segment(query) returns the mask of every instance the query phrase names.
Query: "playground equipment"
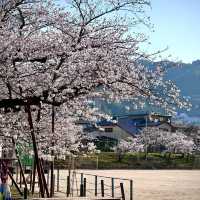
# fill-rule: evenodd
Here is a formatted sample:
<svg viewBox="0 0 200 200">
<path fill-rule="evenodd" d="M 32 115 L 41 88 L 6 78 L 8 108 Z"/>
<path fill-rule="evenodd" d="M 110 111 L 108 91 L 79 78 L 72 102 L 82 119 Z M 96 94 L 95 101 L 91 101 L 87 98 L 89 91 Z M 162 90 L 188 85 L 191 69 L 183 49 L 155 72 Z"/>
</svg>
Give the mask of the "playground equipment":
<svg viewBox="0 0 200 200">
<path fill-rule="evenodd" d="M 26 196 L 28 195 L 23 193 L 14 176 L 16 165 L 19 165 L 20 169 L 20 173 L 22 176 L 25 187 L 24 190 L 27 194 L 27 186 L 25 177 L 21 162 L 18 154 L 15 142 L 14 137 L 9 137 L 1 136 L 0 160 L 0 170 L 1 192 L 1 196 L 5 195 L 4 196 L 3 198 L 9 200 L 11 197 L 10 189 L 9 183 L 10 185 L 9 178 L 10 178 L 12 185 L 14 185 L 21 196 Z"/>
<path fill-rule="evenodd" d="M 13 163 L 16 159 L 15 155 L 15 151 L 12 150 L 14 149 L 7 147 L 7 148 L 3 145 L 7 144 L 2 142 L 0 152 L 1 150 L 0 156 L 1 154 L 0 161 L 0 199 L 10 200 L 11 198 L 10 185 L 9 187 L 8 177 L 12 177 L 11 180 L 13 177 L 12 178 L 13 171 Z"/>
</svg>

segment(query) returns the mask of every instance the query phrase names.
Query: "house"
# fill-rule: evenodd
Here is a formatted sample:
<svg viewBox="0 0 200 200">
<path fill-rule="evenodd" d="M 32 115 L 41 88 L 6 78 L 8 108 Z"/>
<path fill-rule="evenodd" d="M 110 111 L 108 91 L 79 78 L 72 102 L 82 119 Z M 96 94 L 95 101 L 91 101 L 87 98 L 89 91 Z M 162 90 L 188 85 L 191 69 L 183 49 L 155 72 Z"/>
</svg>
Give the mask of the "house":
<svg viewBox="0 0 200 200">
<path fill-rule="evenodd" d="M 97 122 L 96 125 L 92 125 L 92 124 L 88 122 L 86 123 L 82 123 L 84 131 L 88 133 L 91 137 L 98 138 L 103 138 L 101 137 L 117 140 L 124 139 L 131 136 L 134 137 L 139 134 L 140 134 L 141 130 L 146 127 L 158 127 L 161 129 L 172 132 L 171 120 L 171 116 L 163 115 L 152 113 L 140 113 L 138 114 L 127 115 L 119 116 L 113 116 L 113 120 L 109 121 L 104 119 Z"/>
</svg>

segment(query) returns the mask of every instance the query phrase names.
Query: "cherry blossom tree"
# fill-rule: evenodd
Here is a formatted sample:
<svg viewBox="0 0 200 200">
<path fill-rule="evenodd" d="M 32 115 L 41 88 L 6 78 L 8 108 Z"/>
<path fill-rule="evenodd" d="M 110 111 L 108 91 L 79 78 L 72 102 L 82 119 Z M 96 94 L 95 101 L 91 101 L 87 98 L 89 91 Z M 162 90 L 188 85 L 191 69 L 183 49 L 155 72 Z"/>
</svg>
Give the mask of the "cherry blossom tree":
<svg viewBox="0 0 200 200">
<path fill-rule="evenodd" d="M 165 138 L 163 136 L 163 131 L 157 127 L 144 127 L 146 128 L 142 129 L 140 137 L 141 141 L 144 145 L 145 149 L 145 156 L 147 159 L 147 155 L 149 151 L 154 151 L 158 150 L 160 151 L 163 146 L 164 146 L 163 141 Z"/>
<path fill-rule="evenodd" d="M 196 147 L 194 141 L 193 142 L 192 138 L 187 137 L 186 135 L 180 132 L 174 132 L 176 133 L 171 133 L 171 135 L 167 137 L 166 137 L 164 142 L 166 147 L 169 152 L 174 153 L 191 154 L 193 153 Z"/>
<path fill-rule="evenodd" d="M 120 101 L 126 99 L 137 101 L 142 104 L 144 101 L 164 108 L 169 112 L 173 112 L 177 106 L 186 108 L 189 104 L 180 95 L 180 91 L 172 82 L 163 80 L 163 72 L 160 66 L 153 71 L 146 68 L 141 64 L 140 59 L 151 59 L 151 56 L 140 51 L 139 46 L 146 39 L 143 34 L 135 33 L 134 28 L 138 23 L 149 24 L 144 14 L 145 7 L 150 5 L 149 1 L 143 0 L 73 0 L 67 1 L 65 9 L 57 6 L 50 0 L 0 0 L 0 83 L 1 87 L 0 96 L 1 122 L 5 136 L 15 128 L 14 123 L 20 123 L 24 126 L 16 125 L 15 133 L 19 142 L 30 140 L 33 144 L 34 154 L 37 161 L 40 154 L 49 149 L 55 152 L 65 152 L 69 135 L 79 135 L 80 131 L 73 120 L 81 116 L 95 120 L 98 116 L 97 111 L 88 107 L 88 101 L 92 98 L 99 98 Z M 40 170 L 39 163 L 37 167 L 39 174 Z M 48 130 L 51 122 L 51 130 Z"/>
<path fill-rule="evenodd" d="M 96 96 L 120 100 L 121 99 L 131 99 L 140 96 L 140 98 L 148 98 L 149 102 L 156 103 L 170 110 L 174 109 L 171 104 L 176 105 L 185 106 L 185 102 L 181 102 L 178 88 L 172 82 L 163 80 L 161 71 L 159 69 L 153 72 L 147 69 L 137 61 L 148 56 L 138 50 L 138 46 L 144 39 L 143 35 L 134 35 L 129 34 L 128 29 L 130 25 L 130 20 L 124 18 L 122 10 L 126 10 L 132 17 L 132 23 L 136 24 L 138 19 L 134 17 L 137 13 L 141 13 L 144 6 L 150 2 L 142 0 L 135 1 L 127 0 L 119 1 L 115 0 L 111 1 L 78 1 L 80 0 L 70 1 L 71 9 L 67 8 L 64 10 L 55 6 L 51 1 L 45 1 L 37 2 L 21 0 L 6 1 L 8 3 L 1 7 L 1 86 L 1 107 L 10 106 L 22 105 L 26 104 L 26 99 L 31 104 L 38 104 L 41 102 L 48 104 L 60 105 L 64 103 L 69 108 L 72 106 L 80 107 L 89 97 Z M 74 102 L 82 102 L 75 105 Z"/>
<path fill-rule="evenodd" d="M 134 138 L 132 137 L 128 137 L 130 138 L 120 140 L 117 146 L 113 148 L 117 155 L 118 159 L 118 160 L 120 163 L 123 158 L 125 154 L 125 153 L 130 152 L 143 152 L 144 150 L 144 143 L 143 145 L 139 137 Z"/>
<path fill-rule="evenodd" d="M 153 152 L 158 152 L 165 151 L 169 153 L 169 159 L 172 153 L 180 153 L 184 155 L 188 155 L 193 154 L 197 147 L 194 142 L 193 139 L 180 132 L 173 132 L 165 131 L 156 127 L 148 127 L 143 129 L 140 135 L 135 138 L 131 137 L 126 139 L 122 139 L 119 143 L 114 149 L 117 154 L 118 160 L 121 161 L 126 153 L 129 152 L 145 152 L 146 154 L 146 159 L 149 149 Z"/>
<path fill-rule="evenodd" d="M 190 125 L 184 130 L 184 134 L 190 138 L 192 138 L 196 146 L 196 151 L 199 152 L 200 152 L 200 130 L 199 126 Z"/>
<path fill-rule="evenodd" d="M 192 138 L 189 137 L 184 134 L 185 133 L 179 132 L 171 132 L 160 129 L 157 127 L 148 127 L 143 129 L 140 136 L 141 140 L 141 142 L 145 145 L 147 154 L 149 149 L 153 150 L 158 149 L 159 151 L 160 147 L 165 148 L 165 150 L 166 150 L 171 153 L 175 153 L 192 154 L 196 148 L 196 146 Z"/>
<path fill-rule="evenodd" d="M 36 112 L 33 112 L 33 118 L 34 126 L 36 130 L 36 139 L 40 156 L 44 157 L 44 155 L 52 154 L 51 153 L 52 150 L 56 152 L 56 155 L 66 155 L 66 153 L 78 153 L 80 149 L 86 149 L 86 145 L 92 145 L 91 140 L 88 136 L 83 133 L 82 127 L 76 124 L 76 118 L 70 117 L 64 112 L 58 108 L 56 109 L 55 122 L 55 131 L 53 135 L 49 134 L 49 127 L 51 127 L 51 109 L 46 106 L 41 109 L 40 113 L 42 120 L 38 120 L 38 115 L 36 115 Z M 0 138 L 4 139 L 4 144 L 12 149 L 13 147 L 11 137 L 21 146 L 21 152 L 27 154 L 28 152 L 32 155 L 33 153 L 31 148 L 32 141 L 29 127 L 27 123 L 26 115 L 20 110 L 16 118 L 16 113 L 10 112 L 5 115 L 1 115 L 1 120 L 2 124 L 0 128 L 1 133 Z M 89 151 L 92 146 L 87 148 Z M 54 144 L 52 146 L 52 140 Z M 5 139 L 8 138 L 8 140 Z"/>
<path fill-rule="evenodd" d="M 0 46 L 1 62 L 0 82 L 1 86 L 0 99 L 0 107 L 4 109 L 5 113 L 11 108 L 14 110 L 17 116 L 20 109 L 23 114 L 23 106 L 30 105 L 36 105 L 39 109 L 35 108 L 37 114 L 42 104 L 58 106 L 62 105 L 62 109 L 67 110 L 67 117 L 84 115 L 87 117 L 94 115 L 87 103 L 89 99 L 95 97 L 114 100 L 135 99 L 139 98 L 140 103 L 148 99 L 148 102 L 162 106 L 168 110 L 173 112 L 175 104 L 185 107 L 187 103 L 180 100 L 179 90 L 172 82 L 163 80 L 162 75 L 162 70 L 158 69 L 153 71 L 147 69 L 137 61 L 151 57 L 139 51 L 138 45 L 146 38 L 141 34 L 133 34 L 129 29 L 130 26 L 135 25 L 143 20 L 144 23 L 147 23 L 145 19 L 141 17 L 145 6 L 149 5 L 149 1 L 141 0 L 135 1 L 127 0 L 119 1 L 115 0 L 111 1 L 81 1 L 77 0 L 69 1 L 65 10 L 54 5 L 53 1 L 40 1 L 18 0 L 7 1 L 5 0 L 1 2 L 0 20 L 1 22 L 0 30 L 1 34 Z M 129 12 L 129 18 L 125 18 L 124 11 Z M 41 120 L 45 123 L 45 117 Z M 27 120 L 23 119 L 23 123 Z M 42 144 L 50 144 L 48 142 Z"/>
</svg>

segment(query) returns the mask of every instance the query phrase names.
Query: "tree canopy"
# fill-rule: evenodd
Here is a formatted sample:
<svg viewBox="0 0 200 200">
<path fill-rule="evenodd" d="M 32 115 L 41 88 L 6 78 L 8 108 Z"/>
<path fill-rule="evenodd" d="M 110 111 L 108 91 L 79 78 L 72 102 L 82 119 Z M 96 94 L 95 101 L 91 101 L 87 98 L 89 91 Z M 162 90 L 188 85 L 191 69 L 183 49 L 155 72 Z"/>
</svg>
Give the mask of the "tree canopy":
<svg viewBox="0 0 200 200">
<path fill-rule="evenodd" d="M 0 9 L 0 102 L 1 114 L 0 118 L 4 134 L 15 128 L 13 124 L 20 123 L 17 129 L 23 139 L 27 128 L 27 105 L 31 106 L 31 111 L 33 115 L 33 123 L 37 130 L 36 137 L 49 147 L 49 141 L 50 137 L 60 138 L 57 144 L 62 144 L 63 138 L 67 137 L 66 133 L 74 134 L 78 128 L 71 128 L 75 125 L 76 117 L 82 115 L 91 120 L 96 118 L 98 114 L 97 109 L 91 109 L 87 102 L 92 98 L 99 98 L 120 101 L 126 99 L 137 100 L 140 105 L 145 101 L 164 108 L 171 113 L 178 107 L 186 107 L 190 104 L 180 96 L 180 91 L 172 81 L 164 80 L 162 67 L 158 66 L 155 70 L 148 69 L 139 61 L 143 59 L 151 59 L 151 57 L 140 50 L 139 46 L 146 39 L 142 33 L 133 33 L 130 28 L 140 23 L 148 24 L 148 20 L 144 13 L 145 7 L 150 6 L 150 2 L 145 0 L 74 0 L 66 1 L 66 7 L 62 8 L 53 1 L 39 0 L 0 0 Z M 56 118 L 58 125 L 55 129 L 53 136 L 49 130 L 49 122 L 51 118 L 51 105 L 56 107 Z"/>
</svg>

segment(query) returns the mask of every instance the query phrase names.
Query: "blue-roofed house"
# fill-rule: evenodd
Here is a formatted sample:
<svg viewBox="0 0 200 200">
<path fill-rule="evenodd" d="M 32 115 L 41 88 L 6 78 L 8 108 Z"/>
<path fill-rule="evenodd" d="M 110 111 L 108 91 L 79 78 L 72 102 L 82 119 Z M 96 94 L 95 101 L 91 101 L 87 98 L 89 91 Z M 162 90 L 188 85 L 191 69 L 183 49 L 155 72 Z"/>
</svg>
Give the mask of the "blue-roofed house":
<svg viewBox="0 0 200 200">
<path fill-rule="evenodd" d="M 143 114 L 138 114 L 122 116 L 117 116 L 115 117 L 117 121 L 118 126 L 125 130 L 131 135 L 134 136 L 138 134 L 140 134 L 141 130 L 146 127 L 158 127 L 165 130 L 170 131 L 172 130 L 171 121 L 171 116 L 162 115 L 153 113 L 141 113 Z"/>
<path fill-rule="evenodd" d="M 141 130 L 146 127 L 158 127 L 164 130 L 171 131 L 172 131 L 171 118 L 171 116 L 162 115 L 153 113 L 138 113 L 140 114 L 129 115 L 117 116 L 113 116 L 113 120 L 109 121 L 104 119 L 97 122 L 96 126 L 92 125 L 85 126 L 84 130 L 89 133 L 92 137 L 96 138 L 105 137 L 118 140 L 123 139 L 124 139 L 131 136 L 134 137 L 140 134 Z"/>
</svg>

